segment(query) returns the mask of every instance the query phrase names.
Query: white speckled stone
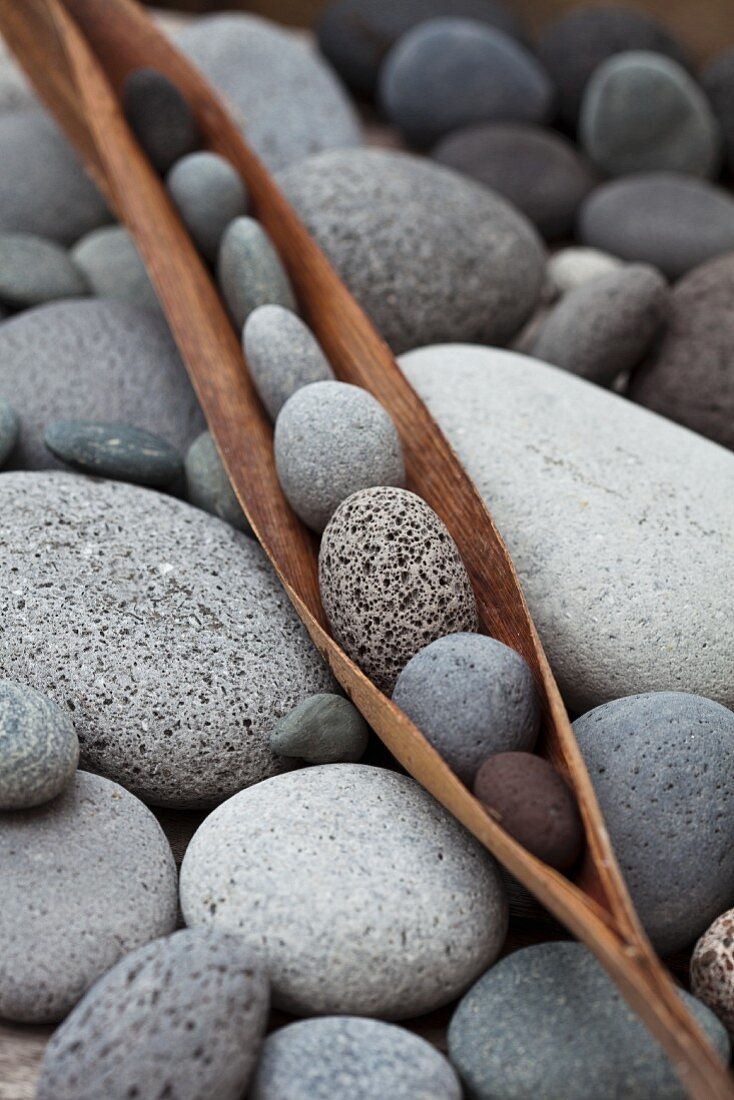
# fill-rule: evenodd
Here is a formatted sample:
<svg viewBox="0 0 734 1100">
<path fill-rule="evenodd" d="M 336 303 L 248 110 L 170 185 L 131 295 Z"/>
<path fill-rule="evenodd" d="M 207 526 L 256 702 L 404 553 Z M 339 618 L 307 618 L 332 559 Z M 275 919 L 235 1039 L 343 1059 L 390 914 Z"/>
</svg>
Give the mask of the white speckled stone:
<svg viewBox="0 0 734 1100">
<path fill-rule="evenodd" d="M 730 1035 L 734 1032 L 734 910 L 730 909 L 718 916 L 697 942 L 691 958 L 690 969 L 691 988 L 694 995 L 706 1004 L 722 1022 Z"/>
<path fill-rule="evenodd" d="M 277 251 L 260 223 L 251 217 L 241 216 L 231 222 L 221 238 L 217 264 L 217 276 L 222 293 L 236 326 L 241 329 L 250 314 L 258 307 L 267 304 L 276 304 L 292 310 L 296 308 L 293 290 Z"/>
<path fill-rule="evenodd" d="M 623 260 L 597 249 L 580 246 L 571 246 L 559 250 L 549 256 L 546 267 L 546 283 L 544 295 L 550 301 L 586 284 L 593 279 L 620 269 L 623 265 Z"/>
<path fill-rule="evenodd" d="M 224 157 L 208 151 L 192 153 L 176 162 L 166 177 L 166 185 L 195 243 L 205 258 L 211 262 L 216 260 L 221 237 L 228 224 L 235 218 L 246 213 L 248 199 L 245 184 L 235 169 Z"/>
<path fill-rule="evenodd" d="M 122 299 L 135 305 L 158 311 L 160 305 L 144 264 L 129 231 L 123 226 L 110 226 L 97 229 L 84 236 L 73 248 L 72 255 L 78 266 L 84 273 L 93 293 L 100 297 Z"/>
<path fill-rule="evenodd" d="M 7 680 L 0 680 L 0 811 L 23 809 L 42 804 L 57 796 L 72 778 L 79 760 L 79 744 L 70 716 L 52 701 L 26 685 Z"/>
<path fill-rule="evenodd" d="M 333 379 L 333 371 L 320 346 L 308 327 L 294 312 L 279 305 L 263 305 L 254 310 L 246 320 L 243 335 L 243 345 L 249 369 L 257 391 L 271 418 L 275 420 L 286 401 L 300 388 L 309 384 Z"/>
</svg>

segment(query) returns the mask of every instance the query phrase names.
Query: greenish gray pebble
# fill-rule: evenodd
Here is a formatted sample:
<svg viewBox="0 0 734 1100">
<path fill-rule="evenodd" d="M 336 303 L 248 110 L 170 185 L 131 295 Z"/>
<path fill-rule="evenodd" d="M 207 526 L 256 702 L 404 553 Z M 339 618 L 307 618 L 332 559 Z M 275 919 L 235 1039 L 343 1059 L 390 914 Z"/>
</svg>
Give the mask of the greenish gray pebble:
<svg viewBox="0 0 734 1100">
<path fill-rule="evenodd" d="M 355 706 L 347 699 L 339 695 L 326 693 L 315 695 L 303 701 L 277 723 L 270 737 L 271 748 L 278 755 L 301 759 L 311 764 L 354 763 L 360 760 L 368 746 L 369 726 Z"/>
<path fill-rule="evenodd" d="M 182 462 L 179 454 L 168 442 L 150 432 L 121 423 L 108 423 L 80 420 L 56 420 L 47 425 L 44 434 L 44 441 L 49 450 L 58 458 L 73 468 L 85 473 L 159 488 L 170 485 L 182 471 Z"/>
<path fill-rule="evenodd" d="M 8 401 L 0 397 L 0 467 L 4 464 L 14 448 L 18 439 L 20 426 L 18 417 L 15 411 Z"/>
<path fill-rule="evenodd" d="M 320 346 L 307 325 L 290 310 L 278 305 L 263 305 L 252 312 L 244 325 L 243 344 L 250 373 L 261 400 L 274 422 L 286 401 L 299 389 L 313 382 L 333 380 L 333 371 Z"/>
<path fill-rule="evenodd" d="M 29 686 L 5 679 L 0 681 L 0 811 L 17 810 L 40 805 L 56 797 L 69 782 L 77 767 L 79 756 L 79 746 L 77 736 L 69 715 L 50 699 Z"/>
<path fill-rule="evenodd" d="M 222 236 L 218 257 L 217 274 L 220 286 L 232 317 L 240 330 L 250 313 L 259 306 L 266 304 L 278 304 L 292 310 L 296 308 L 293 290 L 276 250 L 262 226 L 252 218 L 244 216 L 233 219 Z"/>
<path fill-rule="evenodd" d="M 100 297 L 121 299 L 138 306 L 159 310 L 160 304 L 144 264 L 129 231 L 123 226 L 106 226 L 87 233 L 72 249 L 72 256 L 78 266 L 84 273 L 94 295 Z"/>
<path fill-rule="evenodd" d="M 247 211 L 248 196 L 245 184 L 233 166 L 223 157 L 211 152 L 194 152 L 177 161 L 167 175 L 166 186 L 193 240 L 204 257 L 212 263 L 216 260 L 221 237 L 230 222 Z"/>
<path fill-rule="evenodd" d="M 54 242 L 28 233 L 0 233 L 0 300 L 10 306 L 25 308 L 62 298 L 79 297 L 87 294 L 89 290 L 86 278 L 64 247 Z"/>
<path fill-rule="evenodd" d="M 221 519 L 247 534 L 252 535 L 252 530 L 235 494 L 210 432 L 204 431 L 191 445 L 184 460 L 187 497 L 190 503 Z"/>
</svg>

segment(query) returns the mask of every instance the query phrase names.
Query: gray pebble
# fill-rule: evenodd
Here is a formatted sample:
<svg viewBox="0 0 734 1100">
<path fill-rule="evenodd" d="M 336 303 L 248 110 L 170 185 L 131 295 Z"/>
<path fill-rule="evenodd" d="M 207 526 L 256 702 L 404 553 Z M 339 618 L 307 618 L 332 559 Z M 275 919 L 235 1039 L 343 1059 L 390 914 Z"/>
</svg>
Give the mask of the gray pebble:
<svg viewBox="0 0 734 1100">
<path fill-rule="evenodd" d="M 123 226 L 109 226 L 94 230 L 78 241 L 72 250 L 72 255 L 77 265 L 84 273 L 93 293 L 99 297 L 122 299 L 135 305 L 158 311 L 161 307 L 144 263 L 128 230 Z"/>
<path fill-rule="evenodd" d="M 0 1016 L 18 1022 L 50 1022 L 65 1017 L 95 979 L 109 969 L 124 953 L 174 930 L 177 910 L 176 870 L 170 846 L 154 815 L 133 795 L 113 781 L 79 770 L 61 795 L 41 807 L 0 814 L 0 864 L 3 869 L 3 903 L 0 909 L 0 937 L 4 946 L 0 966 Z"/>
<path fill-rule="evenodd" d="M 206 151 L 192 153 L 178 160 L 167 175 L 166 185 L 180 215 L 200 252 L 210 262 L 216 261 L 221 237 L 230 222 L 247 211 L 248 198 L 245 184 L 233 166 L 223 156 Z"/>
<path fill-rule="evenodd" d="M 78 740 L 70 716 L 51 700 L 28 686 L 8 680 L 0 680 L 0 811 L 23 809 L 43 804 L 58 795 L 70 781 L 77 767 L 79 756 Z"/>
<path fill-rule="evenodd" d="M 55 242 L 25 233 L 0 233 L 0 299 L 9 306 L 21 309 L 62 298 L 71 298 L 88 294 L 89 288 L 85 276 L 66 250 Z"/>
<path fill-rule="evenodd" d="M 470 786 L 479 767 L 490 756 L 500 752 L 531 751 L 535 743 L 540 723 L 540 706 L 531 671 L 520 654 L 495 639 L 480 634 L 456 633 L 438 639 L 419 651 L 400 673 L 392 696 L 393 702 L 411 718 L 463 782 Z"/>
<path fill-rule="evenodd" d="M 317 694 L 303 701 L 277 723 L 270 737 L 271 748 L 278 755 L 304 760 L 309 764 L 353 763 L 359 761 L 367 748 L 369 736 L 369 727 L 357 708 L 347 699 L 335 694 Z"/>
<path fill-rule="evenodd" d="M 619 1100 L 623 1097 L 638 1100 L 685 1100 L 688 1094 L 667 1055 L 629 1006 L 593 955 L 581 943 L 549 942 L 522 948 L 502 959 L 465 995 L 453 1016 L 448 1033 L 449 1055 L 473 1100 L 496 1100 L 503 1098 L 542 1100 Z M 704 1005 L 682 990 L 679 995 L 721 1057 L 728 1062 L 730 1047 L 725 1030 Z"/>
<path fill-rule="evenodd" d="M 83 473 L 155 487 L 169 486 L 182 472 L 182 461 L 177 451 L 161 437 L 126 424 L 73 420 L 56 420 L 48 424 L 44 433 L 44 443 L 62 462 Z"/>
<path fill-rule="evenodd" d="M 444 1056 L 426 1040 L 402 1028 L 378 1020 L 355 1017 L 334 1016 L 292 1023 L 269 1035 L 264 1044 L 249 1096 L 251 1100 L 335 1100 L 347 1097 L 351 1100 L 448 1100 L 461 1100 L 461 1086 L 454 1070 Z"/>
<path fill-rule="evenodd" d="M 545 297 L 550 302 L 602 275 L 606 275 L 619 270 L 624 262 L 612 255 L 594 248 L 579 246 L 569 246 L 558 250 L 549 257 L 546 267 L 546 278 Z"/>
<path fill-rule="evenodd" d="M 252 535 L 252 530 L 233 489 L 210 432 L 204 431 L 189 447 L 184 462 L 187 498 L 191 504 L 223 520 L 248 535 Z"/>
<path fill-rule="evenodd" d="M 0 397 L 0 467 L 3 466 L 15 447 L 19 436 L 20 426 L 18 417 L 10 403 L 4 399 Z"/>
<path fill-rule="evenodd" d="M 306 324 L 293 312 L 278 305 L 263 305 L 254 310 L 246 319 L 243 336 L 243 344 L 249 370 L 261 400 L 273 422 L 287 400 L 300 388 L 311 383 L 334 379 L 333 371 L 320 346 Z"/>
<path fill-rule="evenodd" d="M 477 614 L 473 590 L 455 542 L 435 512 L 419 497 L 404 489 L 380 486 L 356 492 L 337 509 L 322 537 L 319 555 L 319 583 L 323 606 L 334 636 L 345 651 L 383 691 L 391 692 L 402 669 L 416 652 L 439 637 L 455 632 L 476 630 Z"/>
<path fill-rule="evenodd" d="M 221 239 L 217 267 L 217 278 L 231 315 L 237 327 L 241 329 L 249 315 L 258 307 L 267 304 L 278 304 L 293 311 L 296 307 L 292 286 L 277 252 L 265 231 L 253 218 L 243 216 L 235 219 L 229 224 Z"/>
<path fill-rule="evenodd" d="M 269 991 L 264 966 L 240 937 L 185 929 L 133 950 L 98 980 L 54 1034 L 44 1052 L 36 1100 L 127 1100 L 131 1097 L 174 1097 L 178 1100 L 240 1100 L 251 1077 L 267 1022 Z"/>
<path fill-rule="evenodd" d="M 448 1003 L 494 960 L 503 943 L 507 924 L 506 900 L 495 866 L 481 846 L 413 780 L 385 769 L 356 764 L 332 764 L 291 771 L 241 792 L 211 814 L 194 834 L 181 867 L 181 904 L 186 924 L 239 933 L 268 959 L 274 1006 L 298 1015 L 347 1014 L 408 1018 Z"/>
<path fill-rule="evenodd" d="M 196 149 L 201 139 L 197 123 L 185 98 L 173 82 L 162 73 L 152 68 L 140 68 L 129 73 L 124 80 L 121 96 L 125 116 L 139 143 L 156 170 L 164 175 L 177 160 Z"/>
<path fill-rule="evenodd" d="M 700 83 L 713 110 L 721 131 L 727 166 L 730 173 L 734 167 L 734 50 L 730 49 L 712 59 L 699 74 Z"/>
</svg>

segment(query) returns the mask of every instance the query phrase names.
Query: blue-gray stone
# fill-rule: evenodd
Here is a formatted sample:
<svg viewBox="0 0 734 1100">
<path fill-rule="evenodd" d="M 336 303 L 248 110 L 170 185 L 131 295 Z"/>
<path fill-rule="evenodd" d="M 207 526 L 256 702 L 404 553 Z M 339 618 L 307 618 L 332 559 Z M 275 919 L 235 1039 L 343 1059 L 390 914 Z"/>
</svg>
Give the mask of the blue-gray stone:
<svg viewBox="0 0 734 1100">
<path fill-rule="evenodd" d="M 187 498 L 191 504 L 221 519 L 247 534 L 252 536 L 252 530 L 232 487 L 213 438 L 210 432 L 204 431 L 190 446 L 186 454 L 184 464 Z"/>
<path fill-rule="evenodd" d="M 122 89 L 122 102 L 125 116 L 139 143 L 155 168 L 161 174 L 165 174 L 174 162 L 196 149 L 201 141 L 198 125 L 184 96 L 169 78 L 155 69 L 146 67 L 131 71 L 125 79 Z"/>
<path fill-rule="evenodd" d="M 259 396 L 273 421 L 289 398 L 299 389 L 311 383 L 332 380 L 333 371 L 314 335 L 301 319 L 291 311 L 277 305 L 264 305 L 253 311 L 248 317 L 244 327 L 243 344 L 248 367 Z"/>
<path fill-rule="evenodd" d="M 25 233 L 7 233 L 0 233 L 0 300 L 9 306 L 22 309 L 58 299 L 79 297 L 90 292 L 85 276 L 66 250 L 55 242 Z"/>
<path fill-rule="evenodd" d="M 49 801 L 61 792 L 75 772 L 79 757 L 78 739 L 68 712 L 29 686 L 9 680 L 0 680 L 0 811 L 24 809 Z"/>
<path fill-rule="evenodd" d="M 109 226 L 94 230 L 84 236 L 72 249 L 72 256 L 78 266 L 84 273 L 93 294 L 99 297 L 118 298 L 138 306 L 158 311 L 161 307 L 144 263 L 128 230 L 123 226 Z"/>
<path fill-rule="evenodd" d="M 182 461 L 177 451 L 161 437 L 127 424 L 76 420 L 56 420 L 48 424 L 44 433 L 44 442 L 56 457 L 73 468 L 87 474 L 156 487 L 167 487 L 182 473 Z"/>
<path fill-rule="evenodd" d="M 13 408 L 7 400 L 0 398 L 0 467 L 2 467 L 15 447 L 18 439 L 20 428 L 19 420 Z"/>
<path fill-rule="evenodd" d="M 334 694 L 322 693 L 310 697 L 299 704 L 277 723 L 270 737 L 270 745 L 275 753 L 282 756 L 301 759 L 311 764 L 324 764 L 359 761 L 367 748 L 369 736 L 369 726 L 355 706 L 347 698 Z"/>
<path fill-rule="evenodd" d="M 177 161 L 168 173 L 166 186 L 194 242 L 206 260 L 212 262 L 216 260 L 222 234 L 230 222 L 247 211 L 248 198 L 245 184 L 235 169 L 224 157 L 209 151 L 191 153 Z"/>
<path fill-rule="evenodd" d="M 276 304 L 292 310 L 296 309 L 293 290 L 277 251 L 260 223 L 251 217 L 241 216 L 230 223 L 222 236 L 218 253 L 217 274 L 219 284 L 233 320 L 240 331 L 248 317 L 257 307 L 267 304 Z"/>
</svg>

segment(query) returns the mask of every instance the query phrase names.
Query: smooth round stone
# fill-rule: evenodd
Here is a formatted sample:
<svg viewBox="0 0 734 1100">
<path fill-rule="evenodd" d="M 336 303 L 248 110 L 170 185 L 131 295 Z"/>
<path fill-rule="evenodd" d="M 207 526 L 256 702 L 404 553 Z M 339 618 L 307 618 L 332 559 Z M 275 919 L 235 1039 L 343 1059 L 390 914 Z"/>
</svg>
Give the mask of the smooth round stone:
<svg viewBox="0 0 734 1100">
<path fill-rule="evenodd" d="M 285 402 L 299 389 L 312 383 L 332 380 L 334 376 L 331 366 L 308 326 L 292 311 L 277 305 L 263 305 L 253 311 L 246 320 L 243 336 L 243 346 L 249 370 L 259 396 L 272 420 L 276 419 Z"/>
<path fill-rule="evenodd" d="M 221 519 L 247 534 L 252 536 L 252 530 L 235 494 L 210 432 L 204 431 L 190 446 L 186 454 L 184 465 L 187 498 L 191 504 Z"/>
<path fill-rule="evenodd" d="M 390 50 L 380 70 L 379 95 L 381 105 L 389 120 L 400 129 L 410 143 L 425 148 L 457 128 L 484 121 L 510 121 L 541 123 L 549 118 L 553 102 L 553 88 L 546 74 L 530 52 L 505 33 L 474 20 L 449 17 L 425 21 L 408 31 Z"/>
<path fill-rule="evenodd" d="M 404 154 L 374 149 L 322 154 L 279 174 L 276 180 L 393 350 L 399 352 L 440 340 L 462 339 L 502 343 L 510 338 L 530 315 L 539 297 L 543 277 L 544 251 L 536 231 L 520 213 L 482 186 L 436 164 Z"/>
<path fill-rule="evenodd" d="M 495 960 L 504 940 L 507 922 L 506 898 L 493 862 L 475 840 L 412 779 L 384 769 L 355 764 L 319 765 L 281 775 L 235 796 L 208 817 L 192 838 L 181 867 L 181 904 L 186 924 L 237 932 L 266 957 L 275 1007 L 298 1014 L 376 1015 L 388 1019 L 410 1018 L 448 1003 Z"/>
<path fill-rule="evenodd" d="M 208 151 L 191 153 L 177 161 L 168 173 L 166 185 L 180 215 L 199 250 L 208 261 L 215 263 L 222 234 L 230 222 L 247 211 L 248 197 L 245 185 L 235 168 L 222 156 Z"/>
<path fill-rule="evenodd" d="M 186 929 L 131 951 L 100 979 L 55 1032 L 45 1050 L 37 1090 L 37 1100 L 126 1100 L 132 1096 L 169 1096 L 184 1100 L 216 1096 L 218 1100 L 240 1100 L 253 1071 L 267 1021 L 269 1001 L 268 979 L 261 961 L 238 937 Z"/>
<path fill-rule="evenodd" d="M 20 429 L 19 419 L 10 403 L 4 399 L 0 397 L 0 467 L 2 467 L 12 452 L 17 442 Z"/>
<path fill-rule="evenodd" d="M 62 462 L 83 473 L 155 487 L 169 486 L 182 472 L 182 461 L 177 451 L 161 437 L 126 424 L 105 423 L 75 420 L 56 420 L 47 425 L 44 435 L 44 443 Z"/>
<path fill-rule="evenodd" d="M 0 115 L 0 159 L 2 166 L 0 177 L 0 231 L 28 233 L 69 245 L 85 233 L 109 220 L 110 216 L 103 199 L 95 186 L 85 173 L 78 157 L 52 119 L 43 111 L 34 109 Z"/>
<path fill-rule="evenodd" d="M 477 1100 L 530 1097 L 534 1100 L 616 1100 L 623 1096 L 643 1100 L 685 1100 L 688 1095 L 667 1055 L 628 1005 L 594 957 L 582 944 L 570 942 L 548 942 L 522 948 L 500 960 L 462 999 L 449 1025 L 449 1055 L 471 1096 Z M 730 1046 L 725 1030 L 705 1006 L 682 990 L 678 993 L 724 1061 L 728 1061 Z"/>
<path fill-rule="evenodd" d="M 85 276 L 66 250 L 54 242 L 26 233 L 0 233 L 0 298 L 6 305 L 22 309 L 57 299 L 82 296 L 88 293 L 89 289 Z"/>
<path fill-rule="evenodd" d="M 712 108 L 720 128 L 727 165 L 730 173 L 734 166 L 734 50 L 730 50 L 718 55 L 706 65 L 699 75 L 700 83 Z"/>
<path fill-rule="evenodd" d="M 670 296 L 668 320 L 664 336 L 654 353 L 634 374 L 630 386 L 630 395 L 633 400 L 727 447 L 734 449 L 734 296 L 734 256 L 726 254 L 694 269 L 675 286 Z"/>
<path fill-rule="evenodd" d="M 729 574 L 734 533 L 734 498 L 720 489 L 734 480 L 734 457 L 722 449 L 602 389 L 541 362 L 503 350 L 453 345 L 423 349 L 401 358 L 403 370 L 438 421 L 485 500 L 513 558 L 531 612 L 568 706 L 579 714 L 607 700 L 634 693 L 674 688 L 695 692 L 734 706 L 731 659 L 734 648 L 734 592 L 720 581 Z"/>
<path fill-rule="evenodd" d="M 398 676 L 392 698 L 394 703 L 410 717 L 464 783 L 470 786 L 480 765 L 492 753 L 533 748 L 538 732 L 540 717 L 539 701 L 530 669 L 520 654 L 495 639 L 480 634 L 454 633 L 438 639 L 416 653 Z"/>
<path fill-rule="evenodd" d="M 319 552 L 319 581 L 322 604 L 336 641 L 381 690 L 391 693 L 401 670 L 420 649 L 446 634 L 477 629 L 476 603 L 470 580 L 453 539 L 439 517 L 420 497 L 402 488 L 374 487 L 354 493 L 336 511 L 324 533 Z"/>
<path fill-rule="evenodd" d="M 40 1023 L 64 1018 L 91 984 L 126 952 L 172 931 L 176 922 L 177 903 L 176 870 L 170 846 L 153 814 L 132 794 L 109 779 L 79 771 L 61 796 L 40 807 L 0 814 L 0 859 L 3 869 L 3 904 L 0 908 L 0 935 L 4 946 L 0 966 L 0 1016 L 14 1021 Z"/>
<path fill-rule="evenodd" d="M 351 1100 L 448 1100 L 461 1100 L 461 1086 L 455 1071 L 445 1057 L 427 1041 L 404 1029 L 382 1021 L 357 1017 L 334 1016 L 296 1022 L 271 1033 L 264 1043 L 250 1093 L 250 1100 L 332 1100 L 336 1097 L 347 1097 Z"/>
<path fill-rule="evenodd" d="M 694 995 L 711 1009 L 726 1028 L 730 1036 L 734 1029 L 734 950 L 734 910 L 730 910 L 718 916 L 698 941 L 692 954 L 690 968 L 691 989 Z"/>
<path fill-rule="evenodd" d="M 85 419 L 124 422 L 161 435 L 182 452 L 206 425 L 173 340 L 163 317 L 121 301 L 93 299 L 58 302 L 38 307 L 0 325 L 0 394 L 9 396 L 20 418 L 20 437 L 11 463 L 22 468 L 38 469 L 61 466 L 43 444 L 43 430 L 50 419 Z"/>
<path fill-rule="evenodd" d="M 335 694 L 318 694 L 302 702 L 278 722 L 270 738 L 271 749 L 278 755 L 304 760 L 311 764 L 353 763 L 359 761 L 367 748 L 369 736 L 369 727 L 357 708 L 347 699 Z"/>
<path fill-rule="evenodd" d="M 534 356 L 599 384 L 610 384 L 621 374 L 634 368 L 646 354 L 666 318 L 669 297 L 667 283 L 660 273 L 649 265 L 630 264 L 596 278 L 565 295 L 551 312 L 542 327 L 532 350 Z"/>
<path fill-rule="evenodd" d="M 0 680 L 0 811 L 23 809 L 40 805 L 56 797 L 70 781 L 77 767 L 79 756 L 79 744 L 71 719 L 64 710 L 32 688 L 9 680 Z"/>
<path fill-rule="evenodd" d="M 550 301 L 587 284 L 592 280 L 619 270 L 623 263 L 619 258 L 593 248 L 578 246 L 572 246 L 560 249 L 549 257 L 546 267 L 546 281 L 545 294 Z"/>
<path fill-rule="evenodd" d="M 333 690 L 333 682 L 258 545 L 222 522 L 175 498 L 119 482 L 98 481 L 56 471 L 0 475 L 0 512 L 4 517 L 0 570 L 8 579 L 1 605 L 4 635 L 0 674 L 30 684 L 71 710 L 80 743 L 83 766 L 115 779 L 147 801 L 161 805 L 197 807 L 213 805 L 238 790 L 282 770 L 283 764 L 269 748 L 269 734 L 278 719 L 314 692 Z"/>
<path fill-rule="evenodd" d="M 177 44 L 194 62 L 225 98 L 234 111 L 246 140 L 272 172 L 324 149 L 361 144 L 361 127 L 355 110 L 334 73 L 303 37 L 278 27 L 272 22 L 253 15 L 222 13 L 193 20 L 176 37 Z"/>
<path fill-rule="evenodd" d="M 734 905 L 734 713 L 711 700 L 682 692 L 654 692 L 615 700 L 576 719 L 574 730 L 635 907 L 657 951 L 666 954 L 686 947 L 724 910 Z"/>
<path fill-rule="evenodd" d="M 164 174 L 179 159 L 195 150 L 201 139 L 197 123 L 185 98 L 173 82 L 161 72 L 148 67 L 135 70 L 126 76 L 122 89 L 122 104 L 127 121 L 146 155 L 159 173 Z"/>
<path fill-rule="evenodd" d="M 217 267 L 217 276 L 223 295 L 236 326 L 241 329 L 249 315 L 257 308 L 265 304 L 277 304 L 292 310 L 297 309 L 292 286 L 277 252 L 265 231 L 255 219 L 243 215 L 230 223 L 221 238 Z"/>
<path fill-rule="evenodd" d="M 446 136 L 432 152 L 433 159 L 482 183 L 499 193 L 523 213 L 547 240 L 571 236 L 577 210 L 582 200 L 596 184 L 596 176 L 571 143 L 561 135 L 537 126 L 518 123 L 500 122 L 468 126 Z"/>
<path fill-rule="evenodd" d="M 720 161 L 721 137 L 719 127 L 704 93 L 680 64 L 661 55 L 644 51 L 630 51 L 609 58 L 595 70 L 584 91 L 579 124 L 580 142 L 593 163 L 606 174 L 611 176 L 650 171 L 682 172 L 705 177 L 714 175 Z"/>
<path fill-rule="evenodd" d="M 94 230 L 82 238 L 74 247 L 71 254 L 77 265 L 84 274 L 93 293 L 99 297 L 122 299 L 135 305 L 158 311 L 161 307 L 146 268 L 128 230 L 124 226 L 116 225 Z"/>
</svg>

